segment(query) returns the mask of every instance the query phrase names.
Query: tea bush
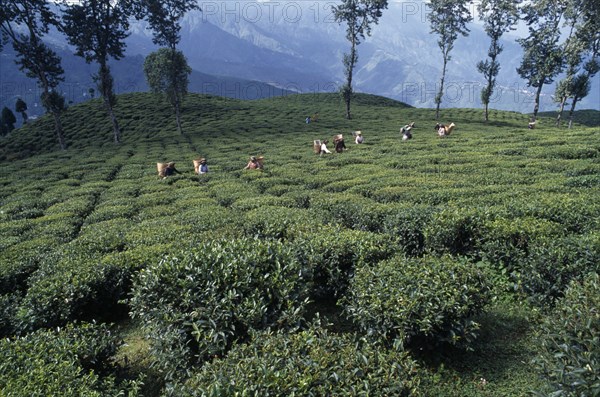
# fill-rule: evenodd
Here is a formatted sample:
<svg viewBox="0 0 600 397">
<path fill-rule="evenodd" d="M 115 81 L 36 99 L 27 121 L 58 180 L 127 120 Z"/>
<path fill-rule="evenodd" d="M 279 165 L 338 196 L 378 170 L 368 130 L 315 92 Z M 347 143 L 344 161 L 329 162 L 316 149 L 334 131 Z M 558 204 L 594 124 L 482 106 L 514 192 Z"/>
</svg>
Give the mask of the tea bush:
<svg viewBox="0 0 600 397">
<path fill-rule="evenodd" d="M 253 239 L 215 240 L 203 242 L 197 247 L 166 258 L 143 269 L 136 278 L 131 299 L 132 315 L 142 321 L 152 345 L 152 350 L 159 368 L 164 371 L 167 378 L 184 376 L 191 365 L 204 362 L 210 356 L 223 354 L 237 341 L 246 338 L 249 330 L 271 327 L 295 327 L 300 319 L 306 302 L 307 289 L 305 280 L 300 276 L 300 266 L 294 258 L 292 250 L 279 242 Z"/>
<path fill-rule="evenodd" d="M 402 249 L 407 256 L 420 256 L 424 254 L 425 250 L 425 233 L 426 227 L 431 221 L 436 210 L 431 207 L 423 205 L 402 205 L 393 207 L 383 220 L 382 227 L 383 232 L 393 237 L 395 241 Z"/>
<path fill-rule="evenodd" d="M 532 198 L 528 195 L 513 201 L 508 205 L 512 213 L 519 217 L 529 217 L 549 220 L 558 224 L 562 225 L 567 233 L 584 233 L 599 229 L 600 205 L 594 198 L 595 194 L 574 194 L 562 192 L 556 192 L 552 194 L 543 194 L 536 198 Z"/>
<path fill-rule="evenodd" d="M 68 213 L 80 216 L 90 213 L 94 207 L 96 197 L 92 194 L 78 194 L 71 198 L 56 203 L 44 210 L 46 215 L 52 215 L 64 213 Z"/>
<path fill-rule="evenodd" d="M 538 333 L 540 350 L 540 354 L 535 361 L 536 366 L 542 375 L 549 383 L 549 390 L 536 394 L 540 396 L 550 395 L 563 396 L 600 396 L 600 374 L 598 370 L 600 357 L 600 282 L 598 273 L 589 273 L 583 277 L 583 281 L 574 281 L 570 283 L 564 297 L 558 302 L 554 311 L 542 324 Z"/>
<path fill-rule="evenodd" d="M 386 207 L 379 204 L 367 198 L 353 194 L 346 193 L 344 194 L 316 194 L 312 196 L 310 201 L 312 209 L 321 216 L 324 222 L 338 224 L 346 228 L 366 231 L 377 232 L 381 231 L 382 220 L 386 215 Z"/>
<path fill-rule="evenodd" d="M 422 395 L 419 386 L 418 366 L 406 352 L 394 349 L 388 349 L 350 334 L 330 334 L 316 326 L 307 330 L 292 334 L 264 332 L 254 333 L 251 341 L 234 347 L 226 356 L 206 364 L 185 383 L 166 390 L 165 396 L 189 397 L 194 396 L 231 396 L 235 395 L 254 396 L 354 396 L 365 395 L 418 397 Z"/>
<path fill-rule="evenodd" d="M 438 254 L 442 254 L 465 255 L 474 253 L 478 243 L 481 238 L 482 228 L 484 224 L 492 215 L 484 208 L 456 208 L 450 207 L 434 213 L 432 219 L 425 228 L 424 233 L 426 250 Z"/>
<path fill-rule="evenodd" d="M 537 304 L 546 307 L 551 307 L 558 298 L 562 297 L 565 290 L 572 280 L 581 280 L 583 276 L 591 272 L 600 273 L 600 234 L 593 233 L 584 235 L 570 235 L 559 238 L 546 238 L 537 240 L 531 247 L 531 252 L 522 266 L 518 275 L 518 280 L 521 290 Z"/>
<path fill-rule="evenodd" d="M 243 229 L 246 236 L 260 238 L 269 238 L 287 240 L 292 240 L 299 235 L 308 233 L 319 230 L 323 225 L 322 220 L 311 211 L 296 208 L 274 207 L 264 205 L 258 208 L 248 211 L 245 215 Z"/>
<path fill-rule="evenodd" d="M 124 288 L 127 284 L 128 273 L 126 269 L 108 264 L 101 264 L 101 253 L 82 253 L 75 246 L 73 251 L 62 251 L 59 260 L 46 262 L 29 278 L 29 287 L 19 308 L 18 315 L 19 326 L 24 330 L 31 330 L 43 327 L 61 326 L 70 321 L 78 319 L 90 320 L 92 319 L 105 320 L 114 314 L 115 308 L 119 301 L 125 297 Z"/>
<path fill-rule="evenodd" d="M 545 238 L 549 240 L 558 238 L 564 234 L 564 227 L 557 223 L 543 219 L 527 217 L 510 219 L 502 218 L 486 221 L 481 228 L 481 238 L 476 244 L 476 250 L 481 258 L 509 272 L 518 271 L 527 262 L 531 247 L 537 239 Z"/>
<path fill-rule="evenodd" d="M 125 246 L 125 233 L 132 227 L 133 223 L 130 219 L 120 218 L 112 219 L 85 225 L 80 231 L 79 236 L 70 244 L 75 246 L 80 251 L 86 253 L 108 253 L 122 250 Z"/>
<path fill-rule="evenodd" d="M 177 225 L 173 224 L 173 217 L 168 217 L 158 217 L 151 220 L 144 220 L 132 225 L 125 233 L 123 237 L 123 241 L 125 249 L 148 247 L 149 248 L 155 245 L 161 245 L 168 244 L 176 247 L 184 237 L 192 234 L 192 227 L 185 225 Z"/>
<path fill-rule="evenodd" d="M 342 302 L 349 317 L 367 334 L 381 337 L 388 340 L 396 339 L 403 343 L 415 343 L 420 346 L 433 345 L 443 342 L 466 347 L 474 340 L 479 325 L 472 320 L 474 316 L 480 312 L 491 299 L 491 277 L 485 265 L 472 263 L 463 258 L 425 256 L 411 259 L 398 257 L 382 262 L 375 266 L 362 266 L 357 269 L 347 295 Z"/>
<path fill-rule="evenodd" d="M 375 233 L 345 229 L 337 227 L 328 226 L 322 228 L 318 231 L 304 235 L 294 241 L 294 245 L 297 252 L 297 256 L 303 268 L 303 272 L 311 281 L 312 294 L 319 298 L 341 297 L 345 292 L 357 266 L 364 265 L 373 265 L 382 260 L 389 258 L 398 251 L 397 247 L 389 236 Z"/>
<path fill-rule="evenodd" d="M 128 203 L 124 205 L 105 204 L 96 206 L 93 212 L 86 217 L 85 221 L 85 225 L 89 225 L 118 218 L 130 219 L 130 218 L 134 217 L 137 212 L 137 209 L 134 204 Z"/>
<path fill-rule="evenodd" d="M 45 260 L 47 260 L 51 253 L 57 249 L 58 243 L 49 237 L 37 238 L 15 244 L 5 249 L 0 252 L 0 294 L 26 288 L 26 283 L 29 277 L 40 265 Z"/>
<path fill-rule="evenodd" d="M 68 397 L 122 395 L 126 393 L 132 397 L 138 395 L 140 381 L 117 379 L 117 368 L 110 365 L 110 358 L 115 354 L 120 342 L 114 337 L 106 326 L 89 324 L 70 325 L 63 329 L 38 331 L 17 338 L 0 340 L 0 390 L 3 396 L 12 397 L 32 397 L 63 396 Z"/>
<path fill-rule="evenodd" d="M 59 214 L 46 215 L 32 220 L 37 236 L 44 237 L 52 237 L 61 243 L 67 243 L 75 238 L 81 226 L 82 220 L 79 215 L 76 215 L 72 213 L 57 213 Z"/>
<path fill-rule="evenodd" d="M 208 191 L 212 199 L 213 197 L 218 204 L 224 207 L 229 207 L 236 201 L 240 199 L 259 195 L 257 188 L 250 183 L 247 183 L 235 181 L 227 181 L 229 182 L 216 184 L 210 187 Z"/>
<path fill-rule="evenodd" d="M 254 196 L 243 198 L 238 200 L 230 207 L 234 210 L 246 211 L 259 208 L 263 206 L 274 207 L 285 207 L 292 208 L 297 206 L 297 201 L 290 197 L 280 197 L 281 195 L 276 196 L 274 195 L 263 195 L 261 196 Z"/>
</svg>

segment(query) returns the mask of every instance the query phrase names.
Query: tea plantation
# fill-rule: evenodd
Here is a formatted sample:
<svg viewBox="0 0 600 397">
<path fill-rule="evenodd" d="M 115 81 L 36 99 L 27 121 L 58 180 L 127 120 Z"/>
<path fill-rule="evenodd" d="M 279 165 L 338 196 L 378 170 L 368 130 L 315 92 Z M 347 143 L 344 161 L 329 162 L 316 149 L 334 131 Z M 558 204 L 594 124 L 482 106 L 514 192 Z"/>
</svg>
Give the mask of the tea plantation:
<svg viewBox="0 0 600 397">
<path fill-rule="evenodd" d="M 99 100 L 73 106 L 63 114 L 67 151 L 59 151 L 51 118 L 39 119 L 0 139 L 0 382 L 0 396 L 532 396 L 600 396 L 600 280 L 600 127 L 578 124 L 572 129 L 556 129 L 551 118 L 539 120 L 536 130 L 527 130 L 528 115 L 493 110 L 486 124 L 479 109 L 444 109 L 441 122 L 457 124 L 450 137 L 437 137 L 433 112 L 375 96 L 358 95 L 353 102 L 353 120 L 344 120 L 344 105 L 336 94 L 308 94 L 250 101 L 190 94 L 183 109 L 184 135 L 178 134 L 169 106 L 159 97 L 140 93 L 120 96 L 117 111 L 124 142 L 114 145 L 110 123 Z M 341 133 L 346 137 L 347 151 L 318 156 L 312 150 L 313 141 Z M 156 162 L 173 161 L 180 173 L 162 180 L 157 176 Z M 265 156 L 264 170 L 243 170 L 251 155 Z M 192 160 L 205 156 L 210 172 L 196 176 Z M 414 120 L 413 140 L 402 142 L 399 128 Z M 361 130 L 366 141 L 358 146 L 352 141 L 352 131 Z M 306 124 L 305 117 L 317 113 L 319 120 Z"/>
</svg>

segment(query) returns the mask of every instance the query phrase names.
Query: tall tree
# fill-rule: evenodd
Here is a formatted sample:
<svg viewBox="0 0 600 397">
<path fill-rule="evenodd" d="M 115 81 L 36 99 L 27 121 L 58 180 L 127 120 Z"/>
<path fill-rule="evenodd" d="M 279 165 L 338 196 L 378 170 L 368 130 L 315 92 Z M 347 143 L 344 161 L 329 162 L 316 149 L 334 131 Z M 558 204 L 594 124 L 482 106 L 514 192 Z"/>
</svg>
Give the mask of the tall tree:
<svg viewBox="0 0 600 397">
<path fill-rule="evenodd" d="M 148 55 L 145 60 L 144 65 L 144 73 L 150 89 L 155 93 L 164 93 L 173 107 L 176 108 L 176 103 L 182 99 L 187 93 L 188 79 L 191 69 L 188 65 L 185 57 L 182 52 L 168 48 L 160 48 L 159 50 Z M 178 82 L 173 85 L 173 81 Z"/>
<path fill-rule="evenodd" d="M 489 121 L 489 103 L 494 91 L 496 84 L 496 78 L 500 69 L 500 64 L 497 58 L 504 49 L 500 41 L 503 34 L 514 29 L 519 19 L 519 11 L 518 6 L 522 0 L 483 0 L 478 5 L 478 11 L 481 19 L 484 23 L 484 28 L 491 41 L 488 51 L 488 59 L 481 61 L 477 64 L 478 71 L 483 74 L 486 81 L 486 85 L 481 92 L 481 99 L 484 106 L 484 117 L 485 121 Z"/>
<path fill-rule="evenodd" d="M 135 0 L 136 10 L 139 19 L 146 19 L 153 32 L 153 42 L 158 45 L 169 48 L 172 58 L 169 78 L 172 96 L 171 103 L 175 113 L 178 131 L 183 134 L 181 119 L 181 108 L 184 94 L 187 90 L 188 79 L 181 79 L 181 76 L 185 74 L 188 69 L 180 70 L 175 68 L 187 66 L 187 62 L 181 62 L 177 59 L 178 55 L 177 46 L 181 38 L 180 33 L 181 28 L 180 21 L 188 11 L 200 9 L 196 0 Z M 185 87 L 180 86 L 185 82 Z"/>
<path fill-rule="evenodd" d="M 565 24 L 569 29 L 569 34 L 563 45 L 563 50 L 566 67 L 566 77 L 558 83 L 556 88 L 555 99 L 559 104 L 559 109 L 555 125 L 560 126 L 563 111 L 568 99 L 573 99 L 569 121 L 569 128 L 571 128 L 574 105 L 589 93 L 590 88 L 589 81 L 598 71 L 599 66 L 597 60 L 600 53 L 600 5 L 597 1 L 585 0 L 570 0 L 567 4 L 567 8 L 565 12 Z"/>
<path fill-rule="evenodd" d="M 377 24 L 379 19 L 382 15 L 383 10 L 387 8 L 388 4 L 388 0 L 342 0 L 341 4 L 332 7 L 333 14 L 335 19 L 338 23 L 346 23 L 346 37 L 350 44 L 350 52 L 343 55 L 343 61 L 345 72 L 346 82 L 341 88 L 341 93 L 346 105 L 346 118 L 351 120 L 351 113 L 350 109 L 353 92 L 352 84 L 354 69 L 358 60 L 357 47 L 366 35 L 370 35 L 372 25 Z"/>
<path fill-rule="evenodd" d="M 17 55 L 16 62 L 20 70 L 25 72 L 28 77 L 36 79 L 39 86 L 42 90 L 41 99 L 42 104 L 46 110 L 53 115 L 55 123 L 55 130 L 59 145 L 62 150 L 66 149 L 61 119 L 61 115 L 64 110 L 64 99 L 57 89 L 60 82 L 64 80 L 60 59 L 57 54 L 42 41 L 42 37 L 49 32 L 50 25 L 58 26 L 58 20 L 56 16 L 51 10 L 47 2 L 42 0 L 3 0 L 1 6 L 0 29 L 4 37 L 10 41 Z"/>
<path fill-rule="evenodd" d="M 0 123 L 3 133 L 3 134 L 7 134 L 14 130 L 15 128 L 14 124 L 17 122 L 16 118 L 14 114 L 9 108 L 5 107 L 1 110 L 0 117 Z"/>
<path fill-rule="evenodd" d="M 440 106 L 442 101 L 446 71 L 448 63 L 451 59 L 450 53 L 454 47 L 454 44 L 457 39 L 459 34 L 467 37 L 469 30 L 466 25 L 473 19 L 468 6 L 471 0 L 431 0 L 428 4 L 430 8 L 430 12 L 427 16 L 430 22 L 431 32 L 438 35 L 438 39 L 437 43 L 442 53 L 443 60 L 442 67 L 442 74 L 438 93 L 435 98 L 436 108 L 436 120 L 439 119 Z"/>
<path fill-rule="evenodd" d="M 128 35 L 129 24 L 128 20 L 129 16 L 126 0 L 83 0 L 76 3 L 65 3 L 62 28 L 68 38 L 69 43 L 76 47 L 76 55 L 83 57 L 87 63 L 96 62 L 99 66 L 98 72 L 94 77 L 113 127 L 114 142 L 119 144 L 121 136 L 120 128 L 114 110 L 116 99 L 113 88 L 113 80 L 108 63 L 110 57 L 117 60 L 124 57 L 125 39 Z"/>
<path fill-rule="evenodd" d="M 15 111 L 19 113 L 20 113 L 23 119 L 23 124 L 27 124 L 28 117 L 26 112 L 28 108 L 26 102 L 24 101 L 20 98 L 18 98 L 15 104 Z"/>
<path fill-rule="evenodd" d="M 536 88 L 533 120 L 536 120 L 540 105 L 540 97 L 543 85 L 552 83 L 554 78 L 563 70 L 563 53 L 559 41 L 561 33 L 560 29 L 561 23 L 566 7 L 564 0 L 540 0 L 542 1 L 528 3 L 522 8 L 524 21 L 528 24 L 529 35 L 525 38 L 516 40 L 523 48 L 524 54 L 520 65 L 517 69 L 518 74 L 527 81 L 528 86 Z"/>
<path fill-rule="evenodd" d="M 588 95 L 591 89 L 591 78 L 600 71 L 600 64 L 598 61 L 596 56 L 588 61 L 584 66 L 584 71 L 578 74 L 573 78 L 570 89 L 572 100 L 569 116 L 568 128 L 572 127 L 573 116 L 576 105 L 579 101 Z"/>
</svg>

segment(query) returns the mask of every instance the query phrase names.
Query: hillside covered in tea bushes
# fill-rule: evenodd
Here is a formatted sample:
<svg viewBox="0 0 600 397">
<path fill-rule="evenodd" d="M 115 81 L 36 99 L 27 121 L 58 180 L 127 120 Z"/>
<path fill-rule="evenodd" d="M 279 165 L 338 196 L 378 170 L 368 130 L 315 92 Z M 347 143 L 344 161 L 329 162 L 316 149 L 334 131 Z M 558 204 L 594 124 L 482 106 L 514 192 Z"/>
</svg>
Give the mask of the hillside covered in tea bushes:
<svg viewBox="0 0 600 397">
<path fill-rule="evenodd" d="M 62 118 L 68 150 L 59 151 L 52 120 L 45 116 L 0 139 L 0 358 L 0 395 L 5 396 L 360 396 L 475 396 L 598 395 L 600 255 L 600 126 L 577 124 L 573 129 L 555 128 L 552 118 L 540 119 L 535 130 L 527 130 L 528 115 L 494 110 L 485 124 L 480 109 L 443 109 L 441 122 L 457 124 L 450 137 L 437 137 L 433 112 L 376 96 L 357 95 L 353 103 L 353 120 L 344 119 L 344 104 L 336 94 L 295 95 L 252 101 L 189 94 L 183 106 L 183 135 L 178 134 L 169 105 L 154 95 L 137 93 L 119 96 L 116 110 L 123 132 L 121 144 L 113 144 L 111 127 L 99 99 L 70 107 Z M 346 138 L 347 151 L 320 156 L 312 151 L 313 139 L 330 139 L 341 132 Z M 157 176 L 156 162 L 174 161 L 180 173 L 163 180 Z M 250 155 L 264 156 L 264 170 L 243 170 Z M 205 156 L 210 173 L 195 175 L 192 160 Z M 414 121 L 413 140 L 401 141 L 400 127 Z M 362 130 L 365 142 L 356 146 L 351 131 Z M 307 125 L 306 116 L 318 114 L 318 120 Z"/>
</svg>

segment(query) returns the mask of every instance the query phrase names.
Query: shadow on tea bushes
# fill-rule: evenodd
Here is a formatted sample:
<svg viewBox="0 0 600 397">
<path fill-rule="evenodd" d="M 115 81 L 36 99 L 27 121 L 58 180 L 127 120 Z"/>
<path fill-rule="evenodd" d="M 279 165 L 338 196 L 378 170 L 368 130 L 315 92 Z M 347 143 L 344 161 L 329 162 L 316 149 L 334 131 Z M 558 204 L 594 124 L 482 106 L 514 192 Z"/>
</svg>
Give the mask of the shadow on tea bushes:
<svg viewBox="0 0 600 397">
<path fill-rule="evenodd" d="M 58 262 L 44 264 L 33 274 L 29 281 L 30 285 L 18 311 L 19 327 L 25 330 L 32 330 L 42 327 L 60 326 L 75 319 L 90 320 L 94 319 L 103 320 L 118 313 L 117 306 L 120 299 L 124 298 L 125 294 L 124 288 L 127 284 L 127 270 L 113 265 L 102 265 L 101 260 L 101 255 L 90 255 L 66 252 Z"/>
<path fill-rule="evenodd" d="M 418 205 L 409 205 L 405 206 L 397 206 L 392 208 L 387 216 L 383 220 L 382 232 L 392 236 L 407 256 L 422 256 L 425 251 L 425 234 L 426 226 L 431 220 L 435 211 L 434 207 Z"/>
<path fill-rule="evenodd" d="M 482 227 L 485 221 L 492 216 L 484 209 L 467 209 L 450 207 L 441 211 L 434 213 L 431 222 L 425 227 L 425 244 L 428 251 L 438 254 L 443 254 L 462 255 L 473 254 L 479 240 L 481 239 Z"/>
<path fill-rule="evenodd" d="M 0 294 L 26 289 L 26 283 L 30 275 L 46 260 L 50 257 L 52 252 L 56 250 L 58 245 L 56 241 L 48 237 L 32 239 L 15 244 L 5 249 L 0 252 Z"/>
<path fill-rule="evenodd" d="M 519 271 L 528 260 L 531 248 L 538 239 L 544 238 L 551 240 L 563 235 L 565 229 L 559 224 L 543 219 L 526 217 L 513 219 L 499 218 L 484 222 L 481 228 L 481 236 L 476 247 L 479 257 L 508 273 Z"/>
<path fill-rule="evenodd" d="M 375 232 L 380 232 L 382 228 L 382 222 L 386 214 L 387 209 L 386 207 L 360 195 L 344 193 L 334 194 L 319 193 L 311 196 L 310 201 L 311 208 L 327 223 L 338 224 L 344 228 Z"/>
</svg>

